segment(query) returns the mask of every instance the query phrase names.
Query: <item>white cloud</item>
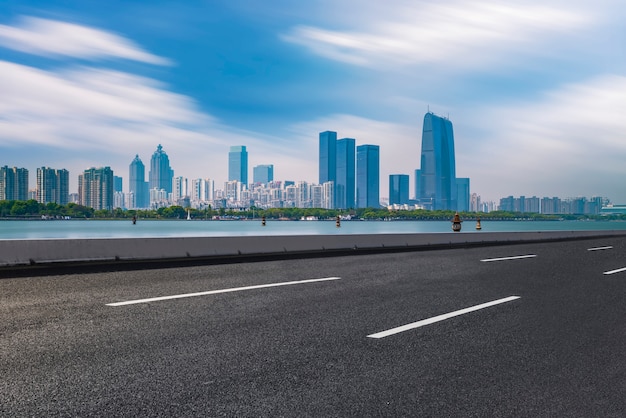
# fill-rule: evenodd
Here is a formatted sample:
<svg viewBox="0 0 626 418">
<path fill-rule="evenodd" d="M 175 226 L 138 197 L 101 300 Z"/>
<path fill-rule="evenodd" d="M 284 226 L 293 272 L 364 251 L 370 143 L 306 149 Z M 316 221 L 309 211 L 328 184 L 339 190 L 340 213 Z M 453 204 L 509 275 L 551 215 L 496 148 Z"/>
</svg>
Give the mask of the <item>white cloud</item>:
<svg viewBox="0 0 626 418">
<path fill-rule="evenodd" d="M 76 24 L 32 17 L 23 17 L 18 26 L 0 25 L 0 45 L 6 48 L 37 55 L 50 56 L 62 56 L 93 60 L 108 58 L 119 58 L 159 65 L 172 65 L 169 60 L 147 52 L 133 42 L 123 37 L 113 33 Z"/>
<path fill-rule="evenodd" d="M 456 0 L 445 2 L 395 2 L 382 8 L 356 5 L 352 3 L 355 13 L 337 13 L 329 3 L 327 14 L 345 16 L 333 25 L 343 29 L 331 29 L 309 25 L 299 25 L 283 36 L 284 40 L 307 47 L 316 54 L 335 60 L 363 66 L 390 68 L 406 65 L 436 65 L 439 71 L 456 71 L 469 68 L 487 68 L 495 62 L 508 63 L 528 54 L 541 55 L 556 39 L 570 37 L 577 31 L 590 26 L 596 18 L 593 11 L 572 3 L 566 7 L 541 1 L 507 2 L 488 0 Z M 352 29 L 356 19 L 358 29 Z"/>
<path fill-rule="evenodd" d="M 455 127 L 473 125 L 484 132 L 484 136 L 472 141 L 463 137 L 463 131 L 456 130 L 457 154 L 457 171 L 459 166 L 472 167 L 473 186 L 488 193 L 494 199 L 512 194 L 523 195 L 535 194 L 545 196 L 589 196 L 599 194 L 622 203 L 626 202 L 626 188 L 624 184 L 626 153 L 626 120 L 623 116 L 626 112 L 626 76 L 604 75 L 579 83 L 566 85 L 538 97 L 534 103 L 527 102 L 501 106 L 480 107 L 469 111 Z"/>
</svg>

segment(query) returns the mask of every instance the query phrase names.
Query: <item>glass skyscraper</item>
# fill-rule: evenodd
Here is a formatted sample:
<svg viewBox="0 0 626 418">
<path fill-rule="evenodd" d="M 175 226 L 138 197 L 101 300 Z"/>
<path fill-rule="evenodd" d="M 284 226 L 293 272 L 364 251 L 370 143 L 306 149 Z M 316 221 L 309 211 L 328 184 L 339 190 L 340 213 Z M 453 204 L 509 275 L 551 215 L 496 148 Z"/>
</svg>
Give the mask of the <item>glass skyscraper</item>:
<svg viewBox="0 0 626 418">
<path fill-rule="evenodd" d="M 229 154 L 228 175 L 228 181 L 237 181 L 246 185 L 248 184 L 248 154 L 245 146 L 231 146 Z"/>
<path fill-rule="evenodd" d="M 470 178 L 456 178 L 457 190 L 457 210 L 467 212 L 470 208 Z"/>
<path fill-rule="evenodd" d="M 129 191 L 133 196 L 135 202 L 126 202 L 133 208 L 147 208 L 150 206 L 149 199 L 149 191 L 148 184 L 145 180 L 145 166 L 137 154 L 136 156 L 130 164 L 129 169 Z"/>
<path fill-rule="evenodd" d="M 336 182 L 336 161 L 337 133 L 332 131 L 327 131 L 319 133 L 319 184 L 323 184 L 329 181 Z"/>
<path fill-rule="evenodd" d="M 379 146 L 373 145 L 361 145 L 356 148 L 356 176 L 357 188 L 356 193 L 357 207 L 362 208 L 368 207 L 375 208 L 380 208 L 379 189 Z"/>
<path fill-rule="evenodd" d="M 438 117 L 429 111 L 424 117 L 422 140 L 420 175 L 421 186 L 415 189 L 420 191 L 421 195 L 417 197 L 423 205 L 432 210 L 457 210 L 457 199 L 454 142 L 452 123 L 446 118 Z"/>
<path fill-rule="evenodd" d="M 389 204 L 399 204 L 403 205 L 409 203 L 409 175 L 401 174 L 389 175 Z"/>
<path fill-rule="evenodd" d="M 164 189 L 168 194 L 172 192 L 172 182 L 174 175 L 174 173 L 170 166 L 168 155 L 163 150 L 161 145 L 159 144 L 156 150 L 151 157 L 149 177 L 149 189 Z"/>
<path fill-rule="evenodd" d="M 253 168 L 253 182 L 260 184 L 268 184 L 273 181 L 273 165 L 258 165 Z"/>
<path fill-rule="evenodd" d="M 335 208 L 346 209 L 355 207 L 355 147 L 355 139 L 351 138 L 344 138 L 336 141 L 336 174 L 335 197 Z"/>
</svg>

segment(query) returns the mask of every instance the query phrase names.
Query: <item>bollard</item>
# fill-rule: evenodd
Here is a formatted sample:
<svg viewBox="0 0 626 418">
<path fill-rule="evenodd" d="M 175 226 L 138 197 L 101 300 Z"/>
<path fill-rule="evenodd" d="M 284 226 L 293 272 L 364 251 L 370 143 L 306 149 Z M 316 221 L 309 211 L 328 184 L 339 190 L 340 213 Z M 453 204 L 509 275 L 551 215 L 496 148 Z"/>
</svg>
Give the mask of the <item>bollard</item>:
<svg viewBox="0 0 626 418">
<path fill-rule="evenodd" d="M 336 216 L 336 226 L 337 228 L 341 227 L 341 225 L 340 216 Z"/>
<path fill-rule="evenodd" d="M 461 220 L 459 215 L 457 211 L 457 214 L 456 212 L 452 221 L 452 230 L 455 232 L 460 232 L 461 230 L 461 226 L 462 220 Z"/>
<path fill-rule="evenodd" d="M 480 230 L 482 229 L 480 217 L 478 217 L 477 220 L 476 226 L 476 230 Z"/>
<path fill-rule="evenodd" d="M 262 226 L 266 226 L 266 217 L 264 216 L 262 216 Z"/>
</svg>

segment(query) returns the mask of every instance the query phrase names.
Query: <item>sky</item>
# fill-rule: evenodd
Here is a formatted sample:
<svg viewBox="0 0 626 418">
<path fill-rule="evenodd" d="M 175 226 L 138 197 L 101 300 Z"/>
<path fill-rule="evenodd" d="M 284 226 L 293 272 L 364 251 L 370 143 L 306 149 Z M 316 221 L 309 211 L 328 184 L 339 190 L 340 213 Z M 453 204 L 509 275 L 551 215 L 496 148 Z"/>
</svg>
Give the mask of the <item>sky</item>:
<svg viewBox="0 0 626 418">
<path fill-rule="evenodd" d="M 70 170 L 70 192 L 77 192 L 77 177 L 85 168 L 110 166 L 128 191 L 129 164 L 137 154 L 149 170 L 150 157 L 160 143 L 168 155 L 176 177 L 214 179 L 217 189 L 227 180 L 229 146 L 245 145 L 248 151 L 250 178 L 255 165 L 274 164 L 274 179 L 318 182 L 318 134 L 329 129 L 358 143 L 380 145 L 381 197 L 387 197 L 389 174 L 409 174 L 413 196 L 414 172 L 419 167 L 423 118 L 427 110 L 450 119 L 454 127 L 457 177 L 470 177 L 470 190 L 489 202 L 508 196 L 606 197 L 616 204 L 626 204 L 626 3 L 621 0 L 317 0 L 307 2 L 234 0 L 145 1 L 109 0 L 0 0 L 0 164 L 28 168 L 34 189 L 36 167 L 64 168 Z"/>
</svg>

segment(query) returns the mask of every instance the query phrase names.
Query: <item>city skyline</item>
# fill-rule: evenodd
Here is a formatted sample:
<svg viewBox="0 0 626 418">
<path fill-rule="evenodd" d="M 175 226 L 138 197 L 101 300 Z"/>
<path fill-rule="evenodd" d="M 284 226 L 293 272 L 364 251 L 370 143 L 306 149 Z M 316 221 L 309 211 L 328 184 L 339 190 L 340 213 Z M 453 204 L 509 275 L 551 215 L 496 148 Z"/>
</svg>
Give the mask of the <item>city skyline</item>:
<svg viewBox="0 0 626 418">
<path fill-rule="evenodd" d="M 626 203 L 623 162 L 626 157 L 626 119 L 626 52 L 623 44 L 626 7 L 619 0 L 573 1 L 513 1 L 478 0 L 470 4 L 459 0 L 392 2 L 316 1 L 295 5 L 277 2 L 258 7 L 242 1 L 181 4 L 112 1 L 102 5 L 96 2 L 23 0 L 0 5 L 0 93 L 4 99 L 0 105 L 0 165 L 29 168 L 30 184 L 35 184 L 35 168 L 43 166 L 70 170 L 70 190 L 77 191 L 77 174 L 90 167 L 108 166 L 125 177 L 133 155 L 149 156 L 159 142 L 167 150 L 178 175 L 190 178 L 214 177 L 217 185 L 227 180 L 227 162 L 223 157 L 234 144 L 247 144 L 251 167 L 272 162 L 275 178 L 314 181 L 318 173 L 315 138 L 324 128 L 347 133 L 359 142 L 380 144 L 381 196 L 388 196 L 388 174 L 413 173 L 420 150 L 421 116 L 429 110 L 454 120 L 457 172 L 472 179 L 471 190 L 494 202 L 504 195 L 606 196 L 616 203 Z"/>
</svg>

